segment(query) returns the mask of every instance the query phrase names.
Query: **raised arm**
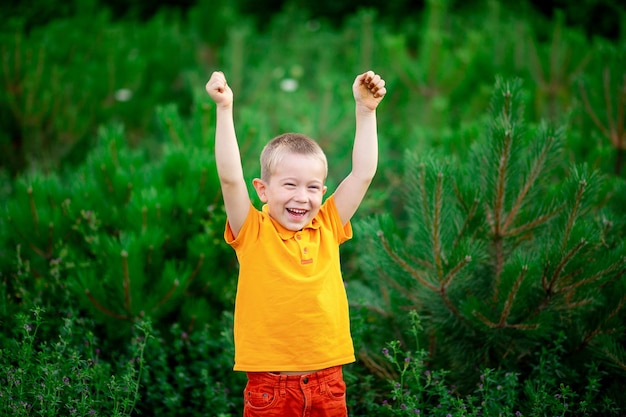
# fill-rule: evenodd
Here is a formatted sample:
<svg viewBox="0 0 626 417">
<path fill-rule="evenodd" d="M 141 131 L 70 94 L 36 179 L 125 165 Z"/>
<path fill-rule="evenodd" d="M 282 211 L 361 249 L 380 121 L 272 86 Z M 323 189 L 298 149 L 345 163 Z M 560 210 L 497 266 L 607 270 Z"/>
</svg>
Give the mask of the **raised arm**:
<svg viewBox="0 0 626 417">
<path fill-rule="evenodd" d="M 378 160 L 378 145 L 376 111 L 378 105 L 386 94 L 385 81 L 371 70 L 357 76 L 352 87 L 356 105 L 355 113 L 356 117 L 356 129 L 352 157 L 352 169 L 350 173 L 341 183 L 334 194 L 335 201 L 342 223 L 346 224 L 352 217 L 358 208 L 376 172 Z"/>
<path fill-rule="evenodd" d="M 206 85 L 206 91 L 216 104 L 216 122 L 215 155 L 218 174 L 229 224 L 234 236 L 237 236 L 246 218 L 250 208 L 250 200 L 242 169 L 241 159 L 234 126 L 233 113 L 233 93 L 228 85 L 223 72 L 214 72 Z"/>
</svg>

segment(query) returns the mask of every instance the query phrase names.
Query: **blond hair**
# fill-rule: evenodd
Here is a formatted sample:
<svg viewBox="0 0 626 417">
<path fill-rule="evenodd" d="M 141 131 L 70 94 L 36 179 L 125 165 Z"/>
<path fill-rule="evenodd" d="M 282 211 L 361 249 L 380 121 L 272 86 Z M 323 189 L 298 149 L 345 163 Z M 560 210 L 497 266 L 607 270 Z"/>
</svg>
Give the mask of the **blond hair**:
<svg viewBox="0 0 626 417">
<path fill-rule="evenodd" d="M 271 175 L 281 161 L 283 157 L 289 154 L 296 154 L 312 156 L 319 159 L 323 163 L 326 174 L 328 171 L 327 159 L 322 149 L 316 141 L 300 133 L 284 133 L 274 138 L 266 144 L 260 156 L 261 172 L 261 179 L 269 183 Z"/>
</svg>

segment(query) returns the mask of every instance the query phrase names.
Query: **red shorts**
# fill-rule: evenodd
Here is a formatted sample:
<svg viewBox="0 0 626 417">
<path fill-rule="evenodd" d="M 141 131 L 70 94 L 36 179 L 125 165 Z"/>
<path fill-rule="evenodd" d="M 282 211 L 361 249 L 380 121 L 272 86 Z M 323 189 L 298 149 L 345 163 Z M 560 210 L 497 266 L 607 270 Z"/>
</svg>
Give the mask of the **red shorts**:
<svg viewBox="0 0 626 417">
<path fill-rule="evenodd" d="M 290 375 L 256 372 L 247 373 L 248 380 L 244 393 L 244 417 L 347 417 L 346 394 L 346 387 L 343 377 L 341 365 L 305 375 Z"/>
</svg>

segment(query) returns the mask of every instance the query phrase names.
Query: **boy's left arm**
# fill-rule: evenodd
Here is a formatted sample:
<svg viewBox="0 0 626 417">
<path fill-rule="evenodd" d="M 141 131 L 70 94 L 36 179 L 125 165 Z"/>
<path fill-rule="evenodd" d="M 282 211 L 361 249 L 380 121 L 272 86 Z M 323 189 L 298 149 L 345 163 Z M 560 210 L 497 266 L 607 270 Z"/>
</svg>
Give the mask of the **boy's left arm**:
<svg viewBox="0 0 626 417">
<path fill-rule="evenodd" d="M 378 146 L 376 112 L 377 106 L 386 94 L 385 81 L 371 70 L 357 76 L 352 86 L 356 107 L 356 129 L 352 157 L 352 169 L 350 173 L 341 183 L 334 194 L 335 203 L 343 225 L 347 224 L 358 208 L 376 172 L 378 160 Z"/>
</svg>

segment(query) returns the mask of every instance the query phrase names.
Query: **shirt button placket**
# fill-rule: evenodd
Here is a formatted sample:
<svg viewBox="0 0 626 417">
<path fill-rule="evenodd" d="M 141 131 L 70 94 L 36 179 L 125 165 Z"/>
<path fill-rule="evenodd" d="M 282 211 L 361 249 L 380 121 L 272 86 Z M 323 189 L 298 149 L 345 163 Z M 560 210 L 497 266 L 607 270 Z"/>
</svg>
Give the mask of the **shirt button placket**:
<svg viewBox="0 0 626 417">
<path fill-rule="evenodd" d="M 306 260 L 306 257 L 308 253 L 308 248 L 302 246 L 307 243 L 303 242 L 302 241 L 302 232 L 297 232 L 295 236 L 296 239 L 301 250 L 301 256 L 303 260 Z"/>
</svg>

